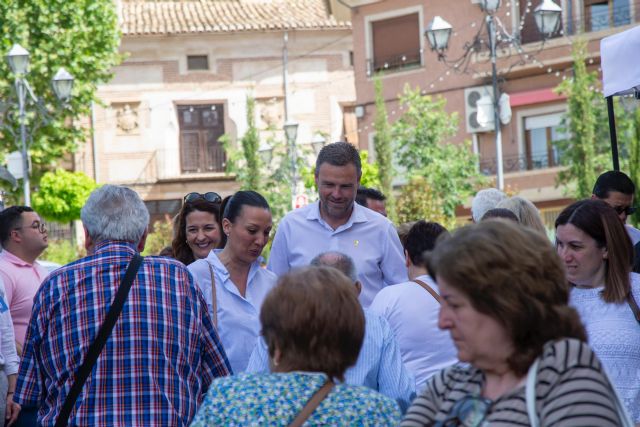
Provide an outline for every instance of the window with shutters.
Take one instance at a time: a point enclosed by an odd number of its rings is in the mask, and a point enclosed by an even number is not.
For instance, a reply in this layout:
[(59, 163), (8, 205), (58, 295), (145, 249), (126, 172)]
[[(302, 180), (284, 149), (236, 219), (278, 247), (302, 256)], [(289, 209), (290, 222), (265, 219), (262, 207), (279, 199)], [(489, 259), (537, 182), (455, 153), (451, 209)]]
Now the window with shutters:
[(368, 69), (369, 75), (381, 71), (391, 71), (421, 66), (422, 62), (420, 19), (418, 12), (384, 19), (370, 21), (370, 29), (372, 49), (371, 50), (372, 56), (369, 60)]
[(178, 105), (177, 109), (180, 131), (180, 142), (181, 170), (182, 174), (194, 173), (225, 172), (226, 153), (219, 139), (224, 133), (224, 106), (220, 104), (210, 104), (208, 105)]
[[(524, 18), (522, 29), (520, 31), (520, 39), (522, 44), (537, 42), (544, 40), (536, 24), (533, 12), (534, 8), (531, 0), (519, 0), (519, 6), (520, 16)], [(561, 37), (563, 32), (564, 18), (561, 18), (558, 31), (551, 36), (551, 38), (556, 38)], [(563, 10), (563, 16), (565, 13), (564, 8)]]

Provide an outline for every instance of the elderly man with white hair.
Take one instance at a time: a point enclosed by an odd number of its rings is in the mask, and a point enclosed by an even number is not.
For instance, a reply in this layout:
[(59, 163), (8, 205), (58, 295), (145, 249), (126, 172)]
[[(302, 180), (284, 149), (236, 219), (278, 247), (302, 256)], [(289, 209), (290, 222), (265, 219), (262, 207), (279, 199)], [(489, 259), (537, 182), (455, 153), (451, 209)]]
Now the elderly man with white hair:
[(479, 223), (486, 212), (496, 207), (498, 203), (507, 198), (505, 193), (495, 188), (489, 188), (478, 191), (472, 201), (471, 210), (473, 222)]
[[(365, 309), (365, 336), (360, 353), (355, 365), (345, 371), (345, 380), (346, 384), (367, 386), (397, 401), (402, 411), (406, 411), (409, 405), (415, 396), (415, 379), (402, 362), (401, 354), (393, 332), (387, 320)], [(310, 261), (312, 266), (326, 266), (335, 268), (347, 276), (354, 284), (354, 292), (359, 294), (362, 288), (353, 259), (347, 255), (336, 251), (328, 251), (318, 255)], [(256, 345), (249, 361), (247, 372), (262, 373), (269, 372), (269, 357), (266, 343), (261, 338)]]
[[(228, 363), (201, 294), (183, 263), (163, 257), (142, 257), (138, 254), (145, 246), (149, 216), (146, 206), (133, 190), (121, 186), (105, 185), (92, 192), (81, 212), (88, 256), (56, 270), (43, 283), (35, 298), (31, 320), (27, 332), (14, 401), (23, 406), (38, 408), (37, 422), (38, 426), (54, 426), (59, 418), (73, 425), (147, 426), (152, 425), (188, 426), (212, 379), (231, 373)], [(112, 329), (106, 326), (115, 318)]]

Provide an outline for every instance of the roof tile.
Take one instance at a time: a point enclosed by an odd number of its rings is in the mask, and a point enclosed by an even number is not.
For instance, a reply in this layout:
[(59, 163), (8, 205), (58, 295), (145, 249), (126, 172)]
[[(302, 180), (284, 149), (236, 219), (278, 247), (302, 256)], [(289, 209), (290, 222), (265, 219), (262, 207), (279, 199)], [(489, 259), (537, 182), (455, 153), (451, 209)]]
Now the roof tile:
[(254, 31), (266, 29), (279, 30), (307, 28), (305, 29), (351, 29), (351, 22), (338, 21), (330, 15), (324, 0), (153, 0), (123, 0), (122, 4), (122, 31), (124, 35), (174, 34), (210, 32)]

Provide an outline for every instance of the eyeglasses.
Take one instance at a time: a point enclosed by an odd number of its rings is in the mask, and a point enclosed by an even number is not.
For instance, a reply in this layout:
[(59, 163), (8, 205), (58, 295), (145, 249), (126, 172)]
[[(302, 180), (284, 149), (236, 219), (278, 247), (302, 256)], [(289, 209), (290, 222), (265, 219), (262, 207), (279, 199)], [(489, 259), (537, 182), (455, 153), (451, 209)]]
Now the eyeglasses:
[(476, 395), (467, 395), (455, 403), (449, 413), (446, 419), (435, 424), (436, 427), (480, 427), (485, 419), (491, 405), (492, 401)]
[(633, 207), (627, 206), (628, 207), (622, 206), (616, 206), (618, 207), (614, 207), (614, 209), (617, 213), (619, 215), (625, 214), (625, 215), (629, 216), (635, 213), (637, 209), (637, 207)]
[(186, 195), (183, 202), (184, 203), (192, 202), (196, 200), (201, 198), (207, 201), (214, 203), (220, 203), (222, 200), (221, 196), (215, 192), (207, 192), (203, 194), (195, 192), (191, 192)]
[(46, 232), (47, 228), (46, 224), (47, 223), (36, 221), (30, 226), (26, 227), (17, 227), (13, 229), (15, 230), (19, 230), (25, 228), (29, 228), (36, 229), (42, 234)]

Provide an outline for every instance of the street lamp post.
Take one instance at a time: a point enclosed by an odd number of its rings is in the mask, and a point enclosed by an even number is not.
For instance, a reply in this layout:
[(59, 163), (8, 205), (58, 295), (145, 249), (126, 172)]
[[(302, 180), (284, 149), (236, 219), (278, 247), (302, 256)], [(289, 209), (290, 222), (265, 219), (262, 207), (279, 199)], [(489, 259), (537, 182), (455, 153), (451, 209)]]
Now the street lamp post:
[[(501, 0), (481, 0), (481, 8), (486, 14), (485, 21), (489, 41), (492, 77), (493, 96), (492, 100), (496, 155), (496, 173), (497, 187), (502, 190), (504, 186), (502, 149), (502, 142), (500, 118), (500, 95), (498, 86), (497, 65), (498, 30), (496, 28), (496, 18), (495, 14), (500, 7)], [(537, 27), (544, 39), (553, 35), (559, 28), (562, 9), (551, 0), (542, 0), (534, 12), (534, 16)], [(435, 16), (426, 30), (425, 35), (429, 42), (432, 50), (438, 52), (438, 60), (444, 60), (444, 53), (447, 49), (452, 31), (452, 26), (439, 16)], [(502, 40), (512, 43), (520, 44), (518, 37), (505, 33), (503, 29), (500, 35)], [(465, 52), (465, 56), (471, 53), (474, 49), (470, 49)]]
[(291, 191), (292, 205), (294, 202), (295, 197), (297, 190), (297, 171), (296, 164), (297, 160), (296, 151), (296, 142), (299, 123), (288, 121), (284, 124), (284, 130), (285, 134), (288, 144), (290, 152), (291, 172), (292, 173), (291, 180)]
[[(14, 44), (12, 48), (7, 55), (7, 60), (12, 71), (15, 76), (15, 88), (18, 101), (18, 115), (20, 130), (20, 146), (22, 158), (24, 203), (27, 207), (31, 205), (29, 170), (29, 158), (27, 140), (26, 115), (26, 104), (29, 99), (32, 101), (43, 111), (40, 112), (46, 116), (46, 112), (33, 92), (25, 76), (28, 70), (29, 60), (29, 52), (18, 44)], [(52, 86), (57, 98), (61, 101), (66, 103), (70, 97), (73, 84), (73, 76), (63, 68), (60, 68), (52, 80)]]

